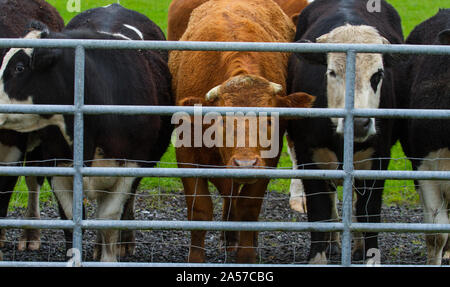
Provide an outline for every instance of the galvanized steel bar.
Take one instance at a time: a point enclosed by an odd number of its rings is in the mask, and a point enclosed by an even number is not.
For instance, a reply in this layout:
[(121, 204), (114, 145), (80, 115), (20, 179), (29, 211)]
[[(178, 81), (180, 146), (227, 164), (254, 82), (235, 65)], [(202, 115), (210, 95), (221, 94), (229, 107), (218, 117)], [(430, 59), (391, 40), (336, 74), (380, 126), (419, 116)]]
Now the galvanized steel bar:
[[(203, 115), (213, 112), (225, 115), (229, 112), (256, 113), (277, 113), (282, 117), (330, 118), (344, 118), (348, 112), (344, 109), (318, 108), (309, 109), (303, 108), (273, 108), (251, 107), (221, 107), (203, 106), (200, 111)], [(123, 114), (126, 115), (165, 115), (170, 116), (176, 113), (182, 112), (190, 115), (194, 115), (194, 107), (190, 106), (138, 106), (86, 105), (81, 109), (85, 115)], [(352, 114), (356, 117), (397, 118), (432, 119), (450, 119), (450, 110), (439, 109), (429, 110), (405, 109), (353, 109)], [(62, 105), (4, 105), (0, 106), (0, 113), (34, 114), (74, 114), (76, 109), (72, 106)]]
[[(127, 221), (113, 220), (82, 220), (80, 223), (81, 228), (86, 230), (97, 229), (113, 229), (136, 230), (181, 230), (185, 231), (198, 230), (223, 231), (235, 231), (239, 230), (256, 231), (297, 232), (338, 232), (342, 231), (346, 228), (343, 223), (337, 222), (234, 222), (212, 221), (198, 221), (138, 220)], [(450, 233), (450, 224), (420, 223), (351, 223), (349, 229), (353, 232), (364, 232), (368, 231), (375, 232), (418, 233)], [(71, 220), (35, 220), (13, 219), (2, 219), (0, 222), (0, 228), (11, 229), (72, 229), (76, 224)]]
[(75, 226), (72, 220), (36, 220), (14, 219), (0, 219), (0, 228), (11, 229), (15, 229), (19, 228), (24, 229), (71, 229)]
[(164, 50), (212, 51), (244, 51), (267, 52), (340, 52), (345, 53), (350, 50), (360, 53), (384, 53), (407, 54), (420, 54), (437, 55), (450, 54), (450, 46), (441, 45), (392, 45), (370, 44), (335, 44), (313, 43), (297, 43), (241, 42), (200, 42), (178, 41), (141, 41), (119, 40), (57, 39), (0, 39), (0, 48), (7, 48), (11, 47), (22, 48), (74, 48), (81, 46), (87, 49), (141, 49)]
[(78, 253), (79, 258), (82, 258), (82, 232), (81, 225), (83, 210), (83, 176), (81, 172), (83, 167), (84, 139), (84, 118), (82, 108), (84, 104), (85, 63), (85, 49), (81, 46), (77, 46), (75, 53), (75, 78), (74, 105), (76, 110), (74, 120), (74, 136), (73, 153), (75, 174), (73, 178), (73, 219), (74, 223), (73, 234), (73, 247)]
[(342, 220), (344, 225), (344, 229), (342, 235), (342, 253), (341, 260), (343, 266), (350, 266), (351, 262), (351, 244), (352, 238), (350, 228), (352, 220), (353, 169), (353, 159), (354, 123), (354, 118), (352, 112), (354, 108), (355, 79), (356, 59), (356, 55), (355, 51), (351, 50), (347, 52), (346, 59), (346, 71), (345, 110), (348, 112), (344, 119), (344, 150), (343, 169), (345, 173), (343, 188), (343, 195)]
[[(91, 177), (96, 176), (135, 177), (133, 176), (146, 177), (191, 177), (214, 178), (296, 178), (319, 179), (343, 179), (346, 173), (342, 170), (317, 170), (301, 169), (297, 170), (285, 169), (241, 169), (197, 168), (117, 168), (83, 167), (81, 171), (83, 175)], [(450, 172), (446, 171), (405, 171), (373, 170), (353, 170), (353, 177), (357, 179), (388, 179), (399, 180), (406, 179), (429, 180), (450, 180)], [(75, 169), (68, 167), (30, 167), (2, 166), (0, 169), (0, 176), (18, 176), (22, 175), (27, 176), (75, 176)]]

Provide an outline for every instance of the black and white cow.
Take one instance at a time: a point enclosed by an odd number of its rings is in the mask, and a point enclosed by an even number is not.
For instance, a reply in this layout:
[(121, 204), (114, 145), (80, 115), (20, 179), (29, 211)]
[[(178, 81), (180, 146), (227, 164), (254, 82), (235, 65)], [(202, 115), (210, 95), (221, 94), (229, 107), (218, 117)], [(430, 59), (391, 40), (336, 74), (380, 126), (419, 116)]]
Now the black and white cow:
[[(381, 12), (368, 12), (366, 0), (316, 0), (304, 9), (299, 18), (295, 40), (300, 42), (385, 44), (399, 44), (403, 42), (400, 17), (393, 7), (385, 1), (381, 1)], [(288, 93), (300, 91), (306, 92), (317, 97), (314, 107), (321, 108), (345, 108), (345, 69), (346, 59), (345, 54), (337, 53), (322, 54), (318, 53), (310, 54), (293, 54), (290, 59), (289, 68)], [(343, 160), (343, 138), (344, 124), (343, 119), (331, 118), (308, 118), (291, 122), (287, 132), (293, 141), (298, 164), (308, 164), (306, 168), (319, 169), (341, 169)], [(395, 100), (391, 66), (392, 59), (391, 55), (371, 54), (358, 54), (356, 61), (355, 108), (394, 108)], [(386, 169), (390, 155), (390, 149), (395, 140), (392, 136), (393, 120), (366, 118), (355, 118), (354, 123), (355, 132), (354, 145), (354, 169)], [(333, 221), (338, 219), (335, 188), (341, 182), (321, 180), (305, 180), (303, 182), (307, 203), (308, 221)], [(357, 195), (356, 214), (358, 222), (379, 222), (384, 180), (355, 180), (354, 189)], [(311, 232), (310, 263), (327, 263), (327, 256), (326, 252), (330, 238), (328, 233)], [(364, 233), (364, 246), (355, 246), (354, 259), (362, 259), (369, 249), (378, 247), (377, 233)], [(336, 250), (335, 246), (329, 250)]]
[[(450, 56), (411, 55), (407, 63), (403, 65), (402, 82), (401, 107), (413, 109), (450, 109)], [(406, 131), (403, 135), (401, 142), (407, 156), (411, 158), (414, 170), (429, 171), (450, 171), (450, 124), (448, 120), (411, 119), (405, 122), (407, 126), (402, 126), (398, 132)], [(450, 224), (449, 214), (450, 204), (450, 181), (417, 180), (419, 191), (424, 210), (424, 222), (429, 223)], [(420, 24), (414, 29), (406, 40), (406, 44), (425, 45), (450, 45), (450, 9), (442, 9), (434, 16)], [(426, 234), (427, 252), (427, 264), (440, 265), (445, 251), (450, 252), (450, 242), (448, 234), (444, 233)]]
[[(64, 22), (55, 8), (43, 0), (24, 0), (20, 1), (12, 0), (2, 0), (0, 3), (0, 38), (17, 38), (23, 36), (27, 28), (27, 24), (33, 20), (38, 20), (46, 24), (54, 31), (61, 31), (64, 27)], [(35, 141), (29, 142), (29, 135), (12, 131), (1, 130), (0, 133), (0, 165), (16, 165), (23, 161), (27, 148), (36, 148)], [(17, 181), (17, 177), (3, 176), (0, 179), (0, 218), (6, 218), (10, 198)], [(39, 193), (40, 185), (35, 177), (27, 177), (26, 181), (29, 189), (28, 206), (26, 213), (26, 218), (39, 218)], [(36, 250), (40, 248), (40, 239), (39, 230), (31, 229), (24, 231), (19, 241), (18, 250), (21, 251), (27, 248), (31, 250)], [(39, 160), (39, 150), (35, 150), (26, 156), (28, 160)], [(6, 233), (4, 229), (0, 231), (0, 247), (3, 247), (6, 237)], [(0, 66), (2, 62), (7, 50), (0, 48)]]
[[(170, 75), (167, 65), (167, 60), (159, 52), (142, 50), (86, 50), (85, 85), (85, 105), (173, 105), (170, 90)], [(159, 160), (169, 144), (172, 128), (169, 117), (144, 115), (131, 116), (119, 115), (84, 116), (84, 157), (86, 166), (99, 167), (151, 167)], [(31, 104), (55, 104), (72, 105), (74, 101), (74, 49), (47, 49), (12, 49), (7, 52), (8, 61), (3, 63), (0, 69), (0, 102), (6, 104), (26, 103)], [(61, 138), (65, 139), (63, 144), (55, 138), (55, 132), (44, 131), (40, 134), (42, 151), (45, 159), (57, 159), (72, 158), (73, 124), (73, 116), (52, 115), (48, 116), (30, 115), (11, 115), (1, 114), (0, 119), (0, 127), (20, 131), (36, 131), (48, 126), (58, 127)], [(120, 220), (125, 205), (141, 178), (103, 177), (84, 178), (84, 187), (86, 198), (98, 200), (97, 218)], [(126, 36), (115, 30), (99, 31), (87, 28), (82, 25), (77, 29), (74, 25), (60, 33), (53, 33), (40, 23), (35, 23), (36, 29), (27, 34), (25, 38), (88, 39), (123, 40)], [(61, 177), (53, 177), (51, 181), (53, 189), (63, 212), (66, 218), (72, 218), (73, 178)], [(115, 230), (103, 230), (99, 232), (101, 243), (101, 261), (117, 261), (119, 232)], [(120, 17), (115, 14), (109, 14), (107, 9), (120, 9), (116, 4), (101, 9), (106, 9), (102, 21), (130, 26), (132, 31), (142, 32), (135, 23), (134, 14), (125, 15), (129, 10), (122, 8), (123, 12)], [(151, 20), (147, 19), (145, 23), (139, 23), (148, 29), (161, 30)], [(58, 166), (71, 166), (71, 162), (58, 162)], [(153, 40), (165, 40), (163, 36)], [(108, 25), (113, 29), (116, 25)]]

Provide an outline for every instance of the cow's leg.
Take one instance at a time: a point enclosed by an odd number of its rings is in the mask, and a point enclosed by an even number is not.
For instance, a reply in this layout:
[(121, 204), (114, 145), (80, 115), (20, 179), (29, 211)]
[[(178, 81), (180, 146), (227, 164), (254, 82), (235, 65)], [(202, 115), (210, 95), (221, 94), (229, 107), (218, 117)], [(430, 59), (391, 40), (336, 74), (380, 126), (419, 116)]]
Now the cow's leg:
[[(123, 257), (135, 254), (135, 230), (120, 230), (120, 243), (121, 241), (120, 250), (120, 256)], [(121, 220), (134, 220), (135, 218), (134, 206), (135, 202), (135, 195), (140, 182), (141, 178), (134, 180), (132, 187), (131, 195), (125, 204), (124, 209)]]
[[(446, 259), (450, 259), (450, 236), (447, 240), (446, 246), (445, 246), (444, 250), (444, 254), (443, 258)], [(449, 217), (450, 215), (450, 200), (448, 200), (447, 209), (449, 212)]]
[[(441, 183), (437, 181), (425, 180), (419, 180), (420, 192), (421, 199), (424, 207), (424, 222), (427, 223), (450, 224), (447, 207), (448, 203), (444, 193), (441, 189)], [(448, 240), (448, 233), (436, 233), (434, 234), (429, 234), (425, 235), (427, 247), (427, 265), (441, 265), (443, 256), (443, 252)]]
[[(39, 198), (39, 194), (41, 186), (39, 185), (37, 177), (26, 177), (26, 181), (28, 188), (28, 203), (27, 210), (25, 216), (28, 219), (40, 219)], [(28, 248), (30, 250), (40, 250), (40, 229), (24, 229), (19, 241), (18, 248), (19, 251), (22, 251)]]
[[(197, 221), (211, 221), (213, 218), (213, 204), (208, 189), (207, 180), (202, 178), (183, 178), (182, 180), (184, 188), (188, 215), (188, 220)], [(193, 230), (191, 233), (191, 242), (188, 261), (194, 263), (204, 262), (205, 258), (205, 239), (206, 231), (202, 230)]]
[[(0, 176), (0, 189), (1, 187), (0, 194), (0, 219), (3, 219), (7, 217), (7, 213), (11, 197), (14, 190), (15, 185), (17, 181), (18, 177), (6, 176)], [(3, 248), (6, 242), (6, 229), (0, 229), (0, 248)]]
[[(291, 179), (290, 188), (290, 201), (289, 201), (291, 209), (292, 209), (301, 213), (306, 213), (307, 211), (305, 193), (303, 184), (301, 179)], [(288, 148), (288, 153), (292, 162), (292, 166), (294, 170), (298, 169), (297, 160), (294, 145), (287, 136)]]
[[(132, 188), (135, 178), (123, 177), (125, 178), (119, 178), (111, 191), (98, 196), (97, 203), (98, 201), (98, 208), (97, 213), (98, 219), (117, 220), (121, 219), (125, 204), (130, 197), (130, 192)], [(117, 230), (100, 230), (100, 235), (102, 243), (101, 256), (100, 261), (105, 262), (116, 262), (119, 254), (119, 236), (120, 232)]]
[[(239, 221), (244, 221), (249, 222), (258, 220), (264, 196), (269, 180), (263, 179), (259, 179), (256, 183), (243, 186), (241, 191), (238, 196), (235, 207), (236, 219)], [(240, 231), (239, 236), (239, 244), (237, 254), (237, 263), (256, 263), (256, 253), (258, 232), (254, 231)]]
[[(58, 207), (60, 216), (62, 220), (70, 220), (73, 218), (72, 216), (73, 190), (73, 177), (52, 177), (51, 182), (52, 188), (58, 203)], [(66, 242), (66, 249), (68, 250), (72, 248), (72, 243), (73, 235), (72, 230), (68, 229), (64, 229), (64, 234)]]
[[(232, 179), (211, 179), (211, 181), (216, 187), (223, 198), (222, 219), (224, 221), (235, 221), (235, 211), (236, 197), (240, 188), (240, 184), (235, 183)], [(221, 242), (223, 247), (229, 252), (235, 251), (237, 247), (238, 241), (238, 231), (226, 231), (221, 233)]]
[[(384, 180), (358, 180), (355, 181), (357, 201), (356, 202), (356, 213), (357, 221), (361, 223), (380, 223), (381, 217), (382, 193), (384, 186)], [(367, 252), (371, 249), (378, 249), (378, 233), (374, 232), (363, 232), (362, 234), (364, 238), (364, 246), (353, 252), (353, 259), (357, 261), (362, 260), (366, 260)]]
[[(332, 232), (331, 234), (330, 243), (327, 249), (327, 254), (332, 255), (336, 255), (340, 253), (340, 233), (338, 232)], [(333, 191), (330, 195), (332, 209), (331, 212), (331, 217), (333, 222), (339, 222), (339, 216), (337, 208), (337, 193)]]
[[(309, 222), (329, 222), (332, 218), (332, 204), (327, 182), (322, 180), (305, 180), (303, 182), (305, 189), (308, 209), (307, 212)], [(308, 259), (310, 264), (327, 264), (326, 251), (330, 237), (330, 233), (318, 232), (311, 232), (311, 244)]]

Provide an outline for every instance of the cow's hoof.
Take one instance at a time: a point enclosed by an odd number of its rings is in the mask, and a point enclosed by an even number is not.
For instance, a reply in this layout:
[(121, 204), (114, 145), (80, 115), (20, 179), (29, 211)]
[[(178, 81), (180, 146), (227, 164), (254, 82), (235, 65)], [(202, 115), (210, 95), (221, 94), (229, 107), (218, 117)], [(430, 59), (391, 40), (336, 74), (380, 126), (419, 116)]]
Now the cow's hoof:
[(306, 200), (306, 198), (304, 197), (294, 197), (296, 198), (291, 198), (289, 202), (290, 202), (290, 205), (291, 209), (300, 213), (307, 213)]
[(135, 255), (135, 243), (121, 243), (120, 246), (120, 257), (132, 256)]
[(95, 261), (99, 261), (101, 254), (102, 251), (101, 244), (98, 243), (94, 246), (93, 251), (93, 260)]
[(18, 251), (24, 251), (27, 249), (31, 251), (36, 251), (40, 249), (41, 242), (40, 241), (40, 230), (36, 229), (26, 229), (24, 230), (23, 230), (22, 234), (19, 240), (18, 247)]
[(256, 263), (256, 252), (255, 248), (247, 247), (239, 247), (236, 256), (236, 263), (248, 263), (253, 264), (251, 263)]
[(443, 259), (450, 259), (450, 250), (448, 250), (444, 252)]
[(338, 242), (331, 242), (327, 247), (326, 253), (332, 256), (335, 256), (340, 254), (341, 252), (340, 246)]
[(0, 229), (0, 248), (3, 248), (5, 246), (6, 240), (6, 230), (4, 229)]
[(3, 254), (1, 250), (0, 253), (0, 261), (3, 261)]
[(237, 232), (229, 231), (227, 232), (222, 232), (221, 239), (219, 243), (219, 246), (220, 250), (224, 251), (225, 250), (228, 252), (233, 252), (237, 251), (238, 244), (237, 237), (238, 236)]
[(352, 255), (352, 260), (356, 262), (360, 262), (364, 260), (364, 253), (362, 249), (358, 249), (354, 250), (354, 251)]
[(327, 260), (326, 253), (324, 252), (319, 252), (321, 253), (316, 253), (316, 255), (309, 260), (309, 264), (321, 265), (325, 265), (327, 264)]

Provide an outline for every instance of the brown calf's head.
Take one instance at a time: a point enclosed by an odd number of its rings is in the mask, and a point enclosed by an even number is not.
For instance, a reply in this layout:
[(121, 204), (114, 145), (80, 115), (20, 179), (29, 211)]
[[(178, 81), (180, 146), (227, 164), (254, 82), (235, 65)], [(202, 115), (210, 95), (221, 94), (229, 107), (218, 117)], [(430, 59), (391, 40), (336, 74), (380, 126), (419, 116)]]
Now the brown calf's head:
[[(207, 124), (212, 124), (211, 128), (215, 125), (216, 143), (224, 165), (231, 168), (255, 168), (274, 167), (279, 156), (286, 122), (274, 114), (250, 112), (245, 114), (237, 112), (235, 113), (228, 113), (224, 116), (216, 115), (214, 122), (210, 120)], [(227, 107), (283, 107), (306, 108), (312, 105), (314, 97), (304, 93), (297, 93), (287, 96), (283, 95), (283, 86), (269, 81), (259, 76), (253, 75), (240, 75), (231, 78), (220, 85), (210, 90), (205, 96), (206, 104), (210, 106)], [(204, 140), (208, 132), (209, 128), (204, 132)]]

